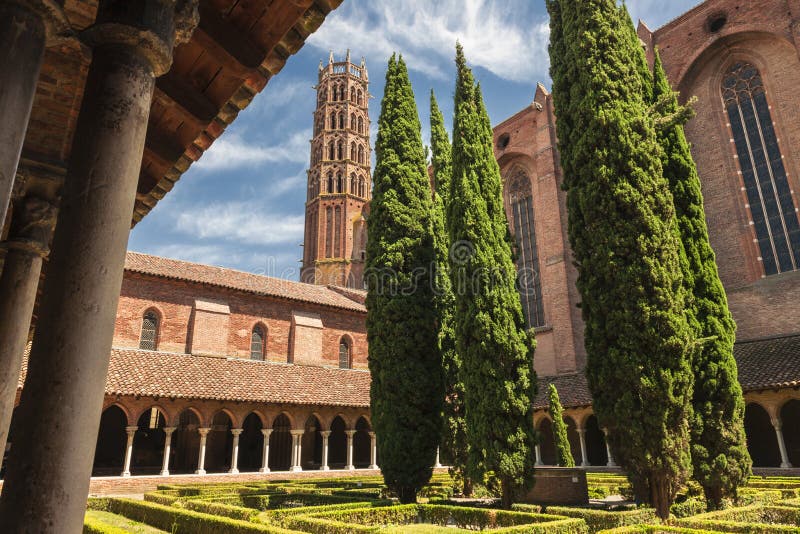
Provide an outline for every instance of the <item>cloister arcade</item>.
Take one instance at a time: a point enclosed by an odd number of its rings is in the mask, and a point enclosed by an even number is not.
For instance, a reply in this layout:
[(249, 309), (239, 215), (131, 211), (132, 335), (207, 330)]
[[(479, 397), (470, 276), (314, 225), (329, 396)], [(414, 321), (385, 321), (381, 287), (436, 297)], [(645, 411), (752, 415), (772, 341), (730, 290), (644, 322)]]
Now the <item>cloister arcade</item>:
[(137, 402), (137, 409), (121, 401), (107, 402), (102, 413), (92, 472), (92, 476), (117, 476), (259, 472), (284, 471), (377, 469), (377, 449), (368, 414), (356, 412), (350, 413), (329, 411), (324, 413), (295, 409), (251, 408), (236, 411), (223, 407), (205, 406), (202, 402), (168, 409), (160, 402), (145, 403)]

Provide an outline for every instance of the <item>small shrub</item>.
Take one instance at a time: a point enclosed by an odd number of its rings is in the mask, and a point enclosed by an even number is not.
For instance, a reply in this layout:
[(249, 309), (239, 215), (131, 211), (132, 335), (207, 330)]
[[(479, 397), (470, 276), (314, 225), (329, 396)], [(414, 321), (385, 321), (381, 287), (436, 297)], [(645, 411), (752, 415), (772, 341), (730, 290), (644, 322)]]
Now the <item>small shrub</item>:
[(586, 508), (548, 506), (545, 513), (556, 515), (581, 518), (587, 523), (590, 532), (596, 532), (617, 527), (652, 523), (656, 522), (655, 510), (650, 508), (643, 508), (627, 511), (609, 511)]

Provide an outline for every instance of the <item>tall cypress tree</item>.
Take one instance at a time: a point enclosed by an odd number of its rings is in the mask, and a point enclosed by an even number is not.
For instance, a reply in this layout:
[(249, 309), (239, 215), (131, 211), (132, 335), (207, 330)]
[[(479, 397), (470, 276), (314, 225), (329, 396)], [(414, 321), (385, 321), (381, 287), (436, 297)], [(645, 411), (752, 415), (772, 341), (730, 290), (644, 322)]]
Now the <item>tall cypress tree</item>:
[(535, 442), (532, 409), (536, 386), (533, 364), (534, 336), (526, 331), (519, 296), (515, 288), (516, 274), (507, 237), (507, 224), (502, 206), (502, 188), (498, 164), (493, 156), (491, 130), (486, 128), (488, 117), (461, 48), (457, 45), (456, 63), (458, 68), (453, 131), (453, 172), (447, 214), (447, 221), (451, 243), (451, 274), (455, 296), (455, 328), (458, 354), (463, 358), (462, 370), (470, 475), (477, 479), (489, 470), (499, 479), (502, 490), (502, 506), (509, 508), (516, 494), (532, 484)]
[(645, 493), (660, 517), (667, 519), (671, 502), (691, 471), (689, 432), (693, 375), (690, 363), (692, 339), (685, 315), (677, 223), (668, 182), (663, 176), (654, 120), (646, 98), (647, 88), (640, 72), (642, 52), (614, 0), (547, 0), (551, 20), (551, 50), (555, 109), (569, 220), (569, 236), (578, 270), (587, 357), (587, 376), (599, 421), (609, 429), (609, 441), (640, 496)]
[[(687, 300), (686, 312), (689, 323), (696, 337), (704, 341), (692, 357), (695, 380), (693, 399), (694, 416), (691, 425), (694, 477), (703, 487), (709, 508), (720, 508), (723, 497), (736, 498), (737, 487), (743, 484), (751, 472), (751, 462), (746, 446), (744, 427), (744, 402), (733, 352), (735, 324), (728, 307), (726, 295), (718, 274), (714, 253), (709, 242), (699, 177), (681, 124), (669, 124), (657, 131), (662, 150), (663, 169), (672, 192), (680, 234), (687, 260), (683, 275), (684, 287), (692, 298)], [(654, 102), (663, 101), (661, 113), (667, 116), (678, 113), (680, 107), (665, 74), (660, 58), (656, 52), (653, 74)]]
[(571, 452), (570, 444), (568, 439), (567, 428), (563, 418), (563, 410), (555, 384), (549, 384), (549, 409), (553, 424), (553, 436), (558, 459), (557, 464), (562, 467), (575, 467), (575, 462)]
[(445, 126), (443, 116), (438, 106), (433, 90), (431, 90), (430, 103), (431, 138), (434, 202), (434, 239), (436, 246), (437, 276), (437, 309), (439, 317), (439, 349), (441, 354), (445, 381), (445, 393), (443, 437), (443, 447), (450, 460), (450, 475), (462, 482), (464, 495), (472, 495), (472, 481), (466, 474), (467, 451), (466, 434), (464, 415), (464, 390), (460, 375), (461, 361), (455, 348), (454, 313), (455, 302), (450, 278), (449, 261), (450, 242), (446, 226), (446, 208), (449, 195), (452, 172), (451, 145)]
[(417, 491), (429, 481), (441, 435), (444, 392), (432, 269), (436, 259), (433, 235), (433, 208), (416, 104), (404, 60), (393, 55), (389, 61), (376, 145), (376, 163), (367, 248), (367, 331), (371, 377), (371, 409), (384, 480), (404, 504), (415, 502)]

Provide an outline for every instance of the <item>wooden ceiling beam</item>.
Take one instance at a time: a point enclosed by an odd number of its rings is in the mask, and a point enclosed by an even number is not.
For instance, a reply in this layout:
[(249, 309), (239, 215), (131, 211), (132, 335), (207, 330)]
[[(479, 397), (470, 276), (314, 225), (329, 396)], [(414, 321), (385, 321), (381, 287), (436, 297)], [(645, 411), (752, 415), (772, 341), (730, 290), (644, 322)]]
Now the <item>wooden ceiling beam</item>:
[(208, 0), (202, 0), (199, 7), (200, 15), (200, 23), (192, 38), (210, 54), (217, 59), (238, 76), (245, 77), (255, 71), (261, 64), (266, 56), (265, 52), (247, 38), (243, 31), (224, 19), (217, 9)]
[(189, 116), (201, 127), (207, 124), (219, 113), (219, 107), (204, 94), (173, 71), (167, 73), (156, 80), (156, 91), (167, 97), (167, 105), (171, 102), (175, 104)]

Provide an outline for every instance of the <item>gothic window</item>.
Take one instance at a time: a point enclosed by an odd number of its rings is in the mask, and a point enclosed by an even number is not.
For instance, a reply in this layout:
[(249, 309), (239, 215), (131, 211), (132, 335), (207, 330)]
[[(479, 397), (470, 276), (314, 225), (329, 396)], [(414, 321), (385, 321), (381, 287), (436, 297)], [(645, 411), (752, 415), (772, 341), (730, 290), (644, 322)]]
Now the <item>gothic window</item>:
[(333, 219), (333, 213), (331, 207), (326, 207), (326, 232), (325, 249), (326, 255), (324, 257), (329, 258), (333, 257), (332, 249), (333, 239), (332, 241)]
[(358, 105), (362, 105), (363, 99), (363, 94), (361, 89), (360, 88), (357, 92), (357, 101)]
[(358, 149), (358, 162), (361, 164), (365, 163), (364, 162), (364, 151), (362, 146), (359, 146)]
[(332, 140), (329, 144), (329, 159), (331, 160), (335, 159), (335, 148), (334, 143)]
[(339, 118), (338, 125), (339, 129), (344, 129), (345, 127), (345, 114), (342, 112), (339, 113)]
[(350, 98), (351, 102), (356, 102), (356, 91), (355, 87), (351, 87), (350, 96)]
[(358, 117), (358, 121), (357, 119), (358, 125), (358, 133), (363, 134), (363, 131), (364, 125), (362, 117)]
[(355, 173), (351, 173), (350, 180), (350, 191), (348, 191), (352, 194), (356, 194), (358, 185), (357, 183), (357, 179), (355, 175)]
[(355, 141), (351, 143), (350, 152), (350, 159), (354, 161), (356, 160), (356, 156), (357, 150)]
[(359, 195), (360, 197), (365, 198), (366, 196), (365, 181), (363, 177), (360, 177), (359, 180), (359, 189), (358, 187)]
[(331, 112), (330, 117), (330, 127), (331, 129), (335, 129), (336, 127), (336, 117), (335, 112)]
[(756, 67), (747, 62), (737, 62), (727, 72), (722, 83), (722, 95), (730, 123), (747, 197), (765, 274), (770, 275), (800, 269), (800, 226), (777, 139), (761, 75)]
[(156, 350), (157, 345), (159, 322), (158, 316), (153, 310), (148, 310), (143, 316), (140, 338), (139, 348), (145, 350)]
[(351, 358), (351, 350), (347, 338), (343, 337), (340, 341), (339, 348), (339, 368), (344, 369), (350, 369), (352, 365)]
[(353, 112), (350, 116), (350, 128), (354, 130), (356, 129), (356, 116)]
[(339, 141), (337, 145), (337, 149), (338, 159), (340, 160), (344, 159), (344, 150), (342, 141)]
[(534, 223), (534, 214), (530, 181), (526, 173), (518, 169), (508, 182), (509, 194), (513, 223), (513, 231), (517, 245), (517, 255), (518, 287), (525, 316), (529, 327), (538, 327), (545, 325), (541, 288), (541, 284), (538, 255)]
[(331, 257), (341, 257), (340, 249), (341, 245), (341, 208), (338, 206), (335, 207), (334, 226), (334, 255), (336, 255)]
[(264, 329), (260, 325), (256, 325), (253, 329), (251, 334), (250, 357), (253, 360), (265, 360), (265, 352), (266, 338)]
[(341, 173), (340, 171), (337, 175), (336, 192), (338, 193), (342, 193), (343, 191), (343, 178)]
[(333, 101), (337, 101), (338, 97), (338, 87), (334, 85), (333, 87), (332, 85), (332, 99)]
[(345, 99), (346, 90), (343, 84), (339, 88), (340, 92), (339, 94), (339, 98), (341, 101), (345, 101), (346, 97)]
[(333, 174), (332, 172), (328, 172), (327, 179), (327, 193), (333, 193), (334, 191), (334, 187)]

